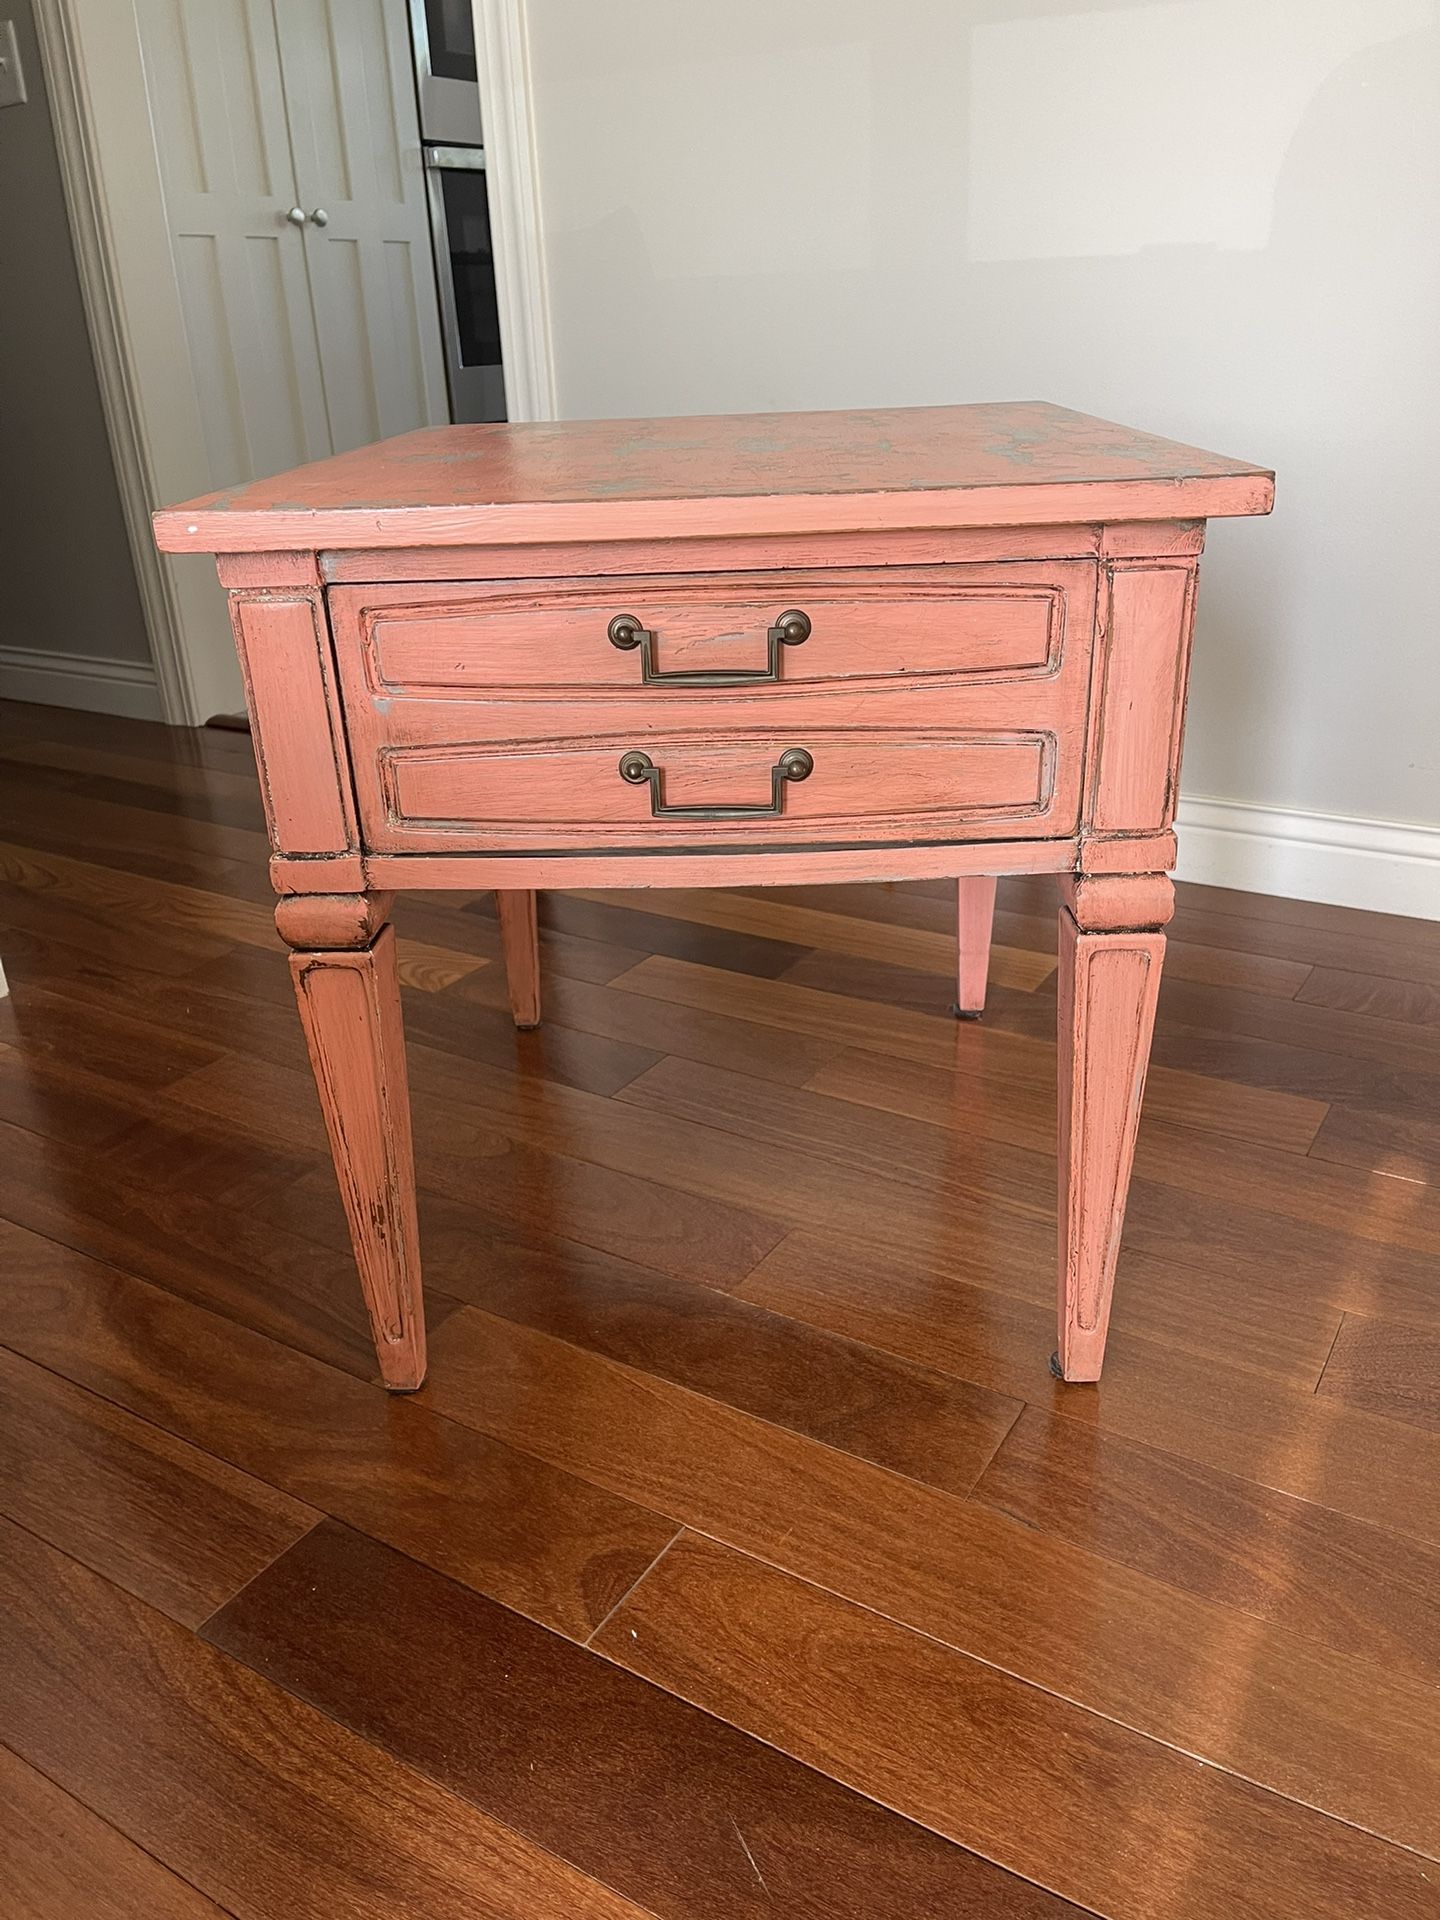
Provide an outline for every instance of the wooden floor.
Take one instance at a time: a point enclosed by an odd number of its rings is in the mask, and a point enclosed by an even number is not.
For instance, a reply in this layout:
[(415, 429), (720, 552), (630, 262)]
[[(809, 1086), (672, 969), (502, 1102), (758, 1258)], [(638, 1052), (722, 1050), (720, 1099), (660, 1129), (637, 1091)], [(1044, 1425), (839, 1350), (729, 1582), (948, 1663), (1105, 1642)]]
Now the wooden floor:
[(1002, 887), (990, 1014), (978, 1027), (949, 1020), (952, 905), (935, 885), (544, 899), (545, 1027), (512, 1032), (488, 896), (421, 897), (400, 907), (433, 1355), (425, 1392), (397, 1402), (378, 1389), (268, 896), (247, 739), (0, 705), (0, 1138), (0, 1912), (9, 1920), (730, 1916), (1409, 1920), (1440, 1908), (1440, 926), (1194, 887), (1180, 889), (1104, 1384), (1064, 1389), (1052, 1380), (1054, 911), (1044, 882)]

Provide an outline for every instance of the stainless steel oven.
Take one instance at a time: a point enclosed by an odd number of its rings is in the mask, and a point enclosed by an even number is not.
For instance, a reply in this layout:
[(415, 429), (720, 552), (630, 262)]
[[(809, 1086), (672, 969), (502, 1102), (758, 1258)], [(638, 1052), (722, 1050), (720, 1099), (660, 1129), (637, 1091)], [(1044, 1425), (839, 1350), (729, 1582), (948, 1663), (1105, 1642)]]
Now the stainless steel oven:
[(506, 410), (473, 17), (470, 0), (409, 0), (419, 114), (452, 417), (461, 422), (505, 420)]

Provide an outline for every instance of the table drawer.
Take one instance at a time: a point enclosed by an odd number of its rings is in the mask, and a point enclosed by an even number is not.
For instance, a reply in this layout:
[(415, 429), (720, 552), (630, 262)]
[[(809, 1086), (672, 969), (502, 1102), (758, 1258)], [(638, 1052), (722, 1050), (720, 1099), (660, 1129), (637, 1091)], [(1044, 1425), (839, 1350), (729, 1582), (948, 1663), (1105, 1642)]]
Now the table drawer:
[[(376, 694), (466, 699), (478, 692), (692, 690), (695, 675), (726, 675), (747, 689), (897, 677), (1050, 673), (1058, 667), (1067, 639), (1068, 603), (1093, 570), (1083, 563), (974, 565), (718, 576), (638, 576), (631, 579), (332, 587), (332, 616), (361, 654), (367, 687)], [(769, 638), (788, 613), (799, 617), (786, 642)], [(646, 639), (611, 633), (623, 621)]]
[(334, 587), (330, 599), (363, 838), (373, 852), (840, 843), (1058, 835), (1075, 828), (1094, 611), (1094, 568), (1084, 561), (680, 578)]

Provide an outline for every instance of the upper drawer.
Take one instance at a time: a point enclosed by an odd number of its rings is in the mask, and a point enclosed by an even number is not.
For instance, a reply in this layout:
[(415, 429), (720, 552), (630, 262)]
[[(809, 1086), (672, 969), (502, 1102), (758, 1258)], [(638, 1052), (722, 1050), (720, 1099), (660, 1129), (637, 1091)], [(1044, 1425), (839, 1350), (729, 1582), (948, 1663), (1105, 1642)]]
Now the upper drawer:
[(359, 645), (365, 685), (372, 694), (445, 700), (485, 694), (632, 691), (731, 684), (746, 689), (933, 676), (1039, 676), (1057, 672), (1066, 643), (1068, 600), (1092, 569), (1075, 562), (905, 568), (568, 581), (340, 586), (329, 593), (337, 632)]

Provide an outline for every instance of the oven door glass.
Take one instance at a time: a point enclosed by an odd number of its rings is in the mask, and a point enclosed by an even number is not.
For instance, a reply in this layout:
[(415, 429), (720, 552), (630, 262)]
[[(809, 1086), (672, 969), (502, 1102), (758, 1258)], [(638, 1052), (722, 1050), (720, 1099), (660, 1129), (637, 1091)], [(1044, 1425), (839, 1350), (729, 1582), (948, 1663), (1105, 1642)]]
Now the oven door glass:
[(484, 170), (438, 168), (432, 178), (438, 182), (444, 234), (439, 236), (442, 273), (448, 268), (446, 311), (447, 351), (454, 417), (458, 421), (494, 421), (506, 418), (497, 295)]
[(425, 0), (425, 13), (431, 72), (438, 78), (477, 83), (478, 76), (473, 14), (470, 0)]

